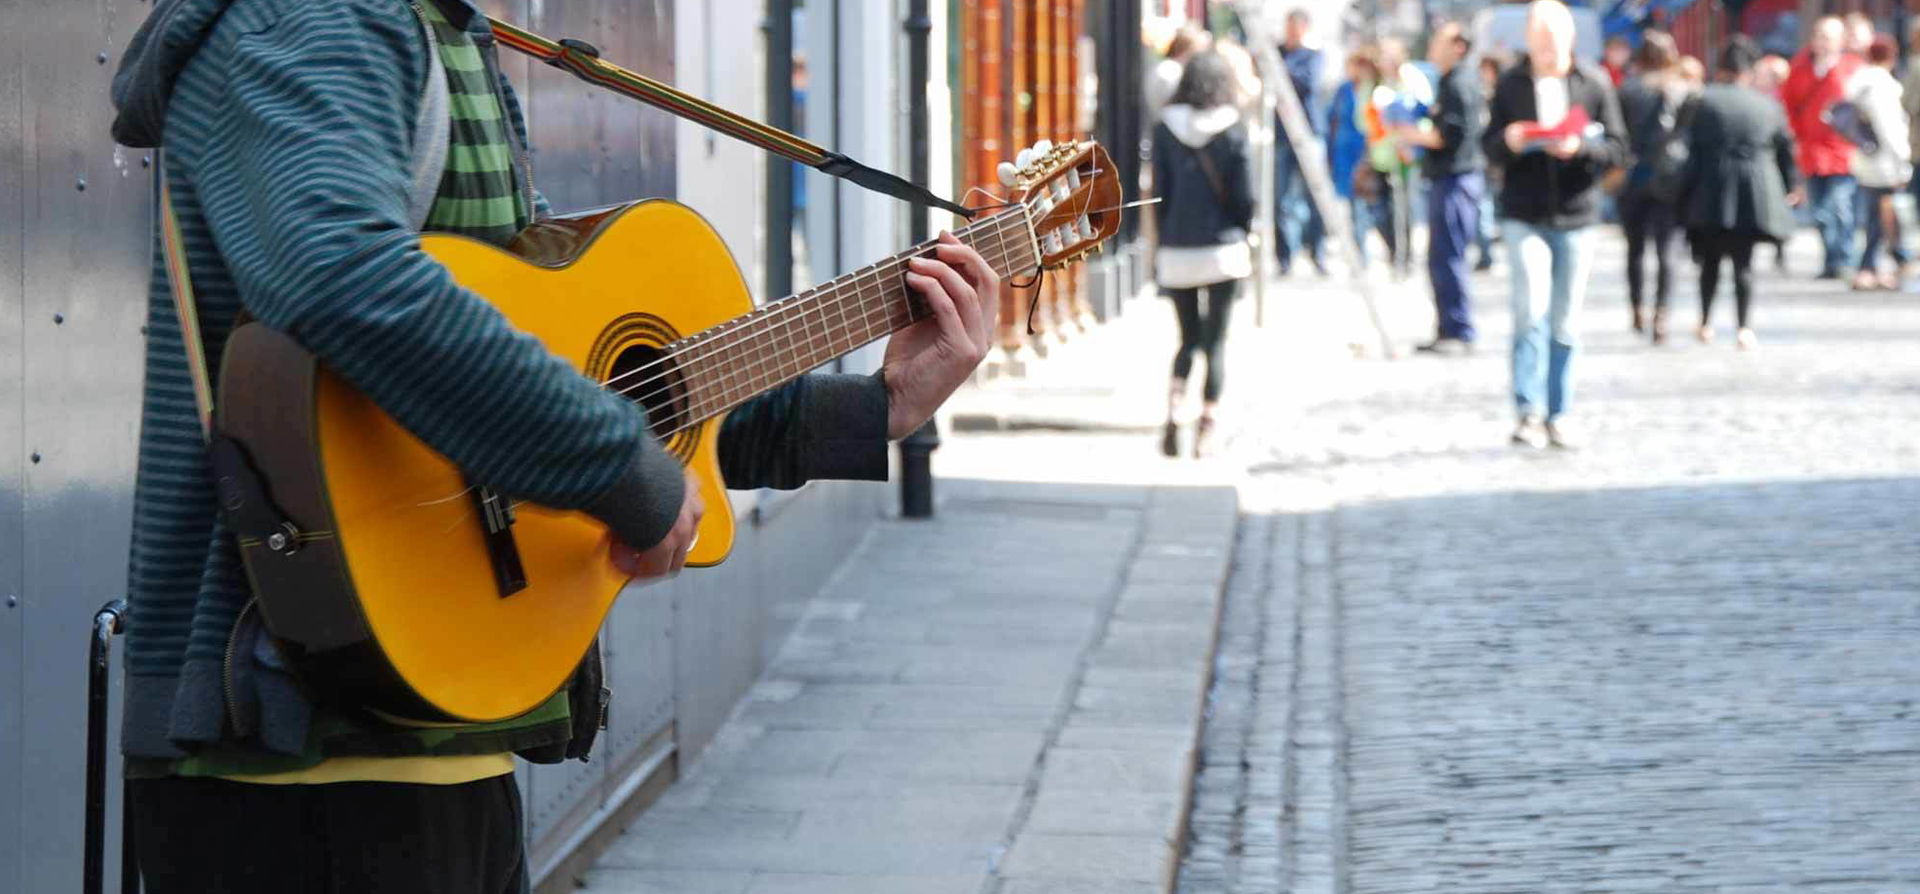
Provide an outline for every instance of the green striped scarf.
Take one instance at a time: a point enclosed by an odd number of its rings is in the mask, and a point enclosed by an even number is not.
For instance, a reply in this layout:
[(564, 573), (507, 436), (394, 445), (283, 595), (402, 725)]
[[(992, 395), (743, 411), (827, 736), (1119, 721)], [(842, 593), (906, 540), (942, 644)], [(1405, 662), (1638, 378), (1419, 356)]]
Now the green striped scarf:
[(421, 5), (434, 32), (447, 78), (452, 123), (447, 161), (436, 199), (423, 226), (426, 230), (462, 234), (503, 246), (532, 219), (525, 194), (515, 186), (515, 142), (510, 135), (508, 118), (494, 86), (495, 76), (471, 33), (450, 23), (434, 3)]

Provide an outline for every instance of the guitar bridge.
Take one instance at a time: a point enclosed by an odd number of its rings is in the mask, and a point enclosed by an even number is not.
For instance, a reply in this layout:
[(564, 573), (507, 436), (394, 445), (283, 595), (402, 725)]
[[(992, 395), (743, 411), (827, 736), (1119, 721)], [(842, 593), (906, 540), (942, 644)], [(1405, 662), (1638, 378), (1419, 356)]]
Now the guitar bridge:
[(484, 486), (476, 486), (473, 493), (483, 524), (483, 534), (500, 597), (505, 598), (525, 589), (528, 585), (522, 561), (512, 529), (515, 515), (511, 502), (494, 489)]

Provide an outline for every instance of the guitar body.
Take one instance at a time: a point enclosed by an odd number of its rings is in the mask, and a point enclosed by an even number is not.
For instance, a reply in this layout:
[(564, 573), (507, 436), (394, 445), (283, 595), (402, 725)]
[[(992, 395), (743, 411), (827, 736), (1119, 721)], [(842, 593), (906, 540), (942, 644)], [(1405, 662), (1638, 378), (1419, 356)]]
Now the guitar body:
[[(346, 703), (417, 721), (472, 723), (509, 719), (540, 705), (563, 685), (588, 648), (626, 580), (607, 561), (608, 532), (585, 514), (522, 503), (507, 526), (525, 586), (506, 593), (475, 490), (456, 467), (284, 336), (255, 323), (235, 330), (225, 359), (221, 386), (220, 429), (240, 445), (280, 513), (297, 528), (300, 547), (289, 554), (243, 535), (242, 556), (268, 626), (307, 680)], [(535, 224), (507, 250), (464, 237), (426, 234), (421, 247), (522, 330), (595, 381), (605, 381), (656, 359), (659, 347), (744, 315), (754, 308), (739, 269), (716, 232), (693, 211), (670, 201), (650, 201)], [(694, 471), (708, 507), (687, 565), (717, 565), (729, 552), (734, 532), (716, 456), (719, 416), (671, 435), (665, 445)], [(655, 422), (677, 410), (670, 395), (648, 411)]]
[[(473, 481), (286, 336), (250, 322), (233, 330), (223, 358), (211, 455), (223, 519), (237, 539), (252, 590), (268, 628), (304, 683), (335, 704), (368, 709), (408, 723), (484, 723), (514, 718), (541, 705), (565, 683), (588, 649), (625, 581), (609, 563), (607, 529), (585, 514), (509, 501)], [(508, 320), (592, 380), (639, 397), (655, 434), (695, 474), (708, 507), (686, 564), (711, 566), (725, 559), (735, 534), (717, 459), (717, 435), (726, 411), (819, 365), (923, 320), (931, 313), (904, 283), (906, 259), (928, 252), (926, 243), (755, 310), (737, 266), (717, 234), (695, 212), (671, 202), (649, 201), (535, 223), (506, 249), (447, 234), (422, 236), (421, 247)], [(1003, 274), (1062, 266), (1095, 250), (1120, 227), (1121, 189), (1112, 162), (1096, 144), (1042, 144), (1002, 173), (1015, 186), (1005, 207), (954, 232)], [(424, 375), (431, 375), (432, 358), (418, 358)]]

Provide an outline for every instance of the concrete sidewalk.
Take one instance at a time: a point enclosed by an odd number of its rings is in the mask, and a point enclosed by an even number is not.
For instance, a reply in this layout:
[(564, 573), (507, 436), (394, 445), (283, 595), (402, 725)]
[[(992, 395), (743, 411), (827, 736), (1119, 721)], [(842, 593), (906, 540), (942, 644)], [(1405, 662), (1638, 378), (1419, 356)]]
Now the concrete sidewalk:
[(886, 521), (812, 604), (792, 640), (700, 760), (607, 851), (583, 883), (588, 890), (626, 894), (770, 894), (900, 892), (919, 894), (1147, 894), (1171, 889), (1221, 597), (1237, 520), (1236, 495), (1227, 488), (1038, 484), (943, 479), (939, 517), (930, 522)]

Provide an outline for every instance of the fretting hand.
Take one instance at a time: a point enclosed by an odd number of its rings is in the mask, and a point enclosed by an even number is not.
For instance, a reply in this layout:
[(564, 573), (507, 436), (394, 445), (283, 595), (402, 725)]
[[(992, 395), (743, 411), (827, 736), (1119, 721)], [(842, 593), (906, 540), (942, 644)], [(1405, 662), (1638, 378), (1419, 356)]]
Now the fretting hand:
[(1000, 277), (975, 250), (943, 231), (930, 256), (910, 259), (905, 284), (919, 295), (932, 315), (892, 335), (881, 367), (889, 398), (888, 437), (899, 440), (916, 429), (961, 385), (986, 355), (999, 303)]

